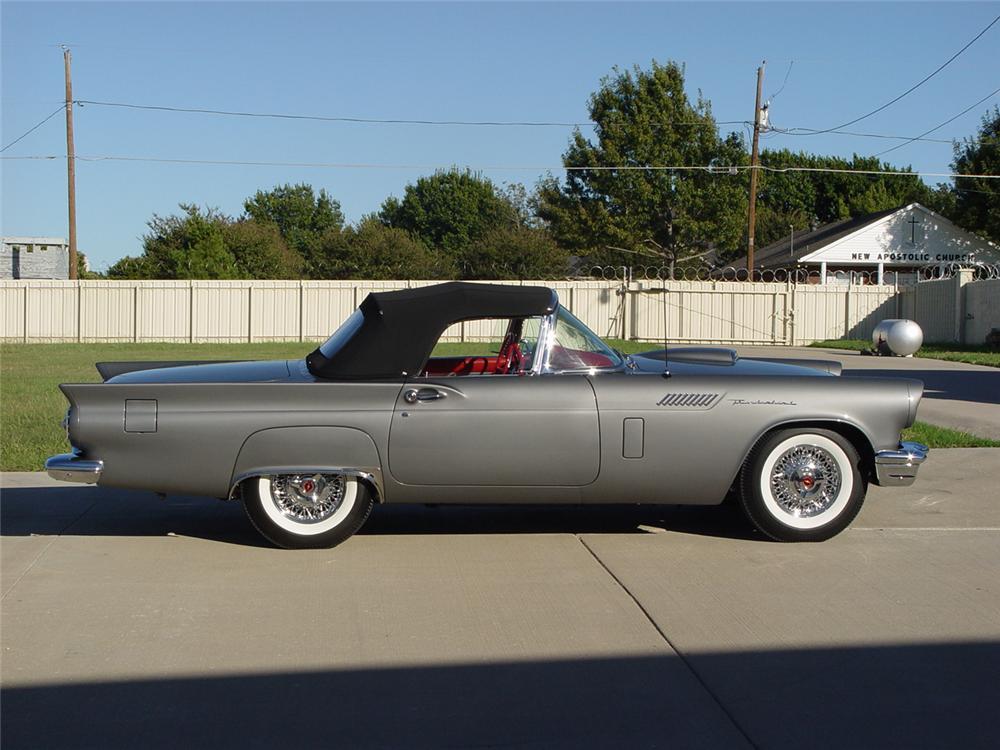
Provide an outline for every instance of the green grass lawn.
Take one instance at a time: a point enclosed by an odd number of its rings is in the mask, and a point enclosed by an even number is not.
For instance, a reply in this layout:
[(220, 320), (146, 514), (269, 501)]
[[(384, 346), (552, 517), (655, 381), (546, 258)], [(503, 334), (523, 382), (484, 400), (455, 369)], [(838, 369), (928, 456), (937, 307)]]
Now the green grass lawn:
[[(68, 406), (57, 385), (68, 382), (99, 382), (100, 378), (94, 366), (97, 361), (131, 360), (172, 360), (279, 359), (304, 357), (316, 343), (209, 344), (133, 343), (121, 344), (99, 343), (75, 344), (0, 344), (0, 471), (40, 471), (46, 456), (69, 450), (60, 422)], [(917, 422), (908, 438), (936, 447), (999, 446), (999, 443)], [(496, 351), (498, 344), (484, 343), (442, 343), (434, 350), (437, 355), (480, 354)], [(658, 348), (654, 343), (610, 340), (611, 345), (628, 354)]]
[(999, 447), (1000, 441), (982, 438), (963, 432), (918, 421), (912, 427), (903, 431), (903, 440), (919, 442), (932, 448)]
[[(994, 367), (1000, 367), (1000, 351), (989, 348), (984, 345), (969, 345), (946, 343), (944, 344), (924, 344), (915, 356), (919, 357), (961, 362)], [(859, 351), (872, 348), (871, 341), (858, 339), (839, 339), (815, 342), (809, 346)]]

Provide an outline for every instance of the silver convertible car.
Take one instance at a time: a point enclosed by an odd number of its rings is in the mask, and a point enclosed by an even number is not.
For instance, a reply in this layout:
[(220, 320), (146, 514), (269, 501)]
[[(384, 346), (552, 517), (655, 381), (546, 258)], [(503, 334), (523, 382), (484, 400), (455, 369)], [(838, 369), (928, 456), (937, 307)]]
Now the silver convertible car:
[[(288, 548), (329, 547), (344, 541), (360, 528), (376, 503), (718, 504), (734, 493), (750, 521), (767, 537), (783, 541), (822, 541), (845, 529), (860, 510), (869, 483), (892, 487), (912, 484), (928, 449), (900, 439), (901, 430), (913, 423), (924, 386), (918, 381), (841, 376), (838, 362), (741, 358), (727, 349), (673, 348), (627, 357), (612, 349), (563, 307), (548, 287), (452, 283), (369, 295), (328, 340), (302, 360), (246, 362), (118, 362), (97, 364), (104, 383), (61, 385), (70, 404), (65, 427), (74, 452), (49, 458), (45, 468), (58, 480), (241, 500), (252, 523), (272, 543)], [(484, 319), (495, 319), (503, 340), (491, 355), (431, 356), (449, 325)]]

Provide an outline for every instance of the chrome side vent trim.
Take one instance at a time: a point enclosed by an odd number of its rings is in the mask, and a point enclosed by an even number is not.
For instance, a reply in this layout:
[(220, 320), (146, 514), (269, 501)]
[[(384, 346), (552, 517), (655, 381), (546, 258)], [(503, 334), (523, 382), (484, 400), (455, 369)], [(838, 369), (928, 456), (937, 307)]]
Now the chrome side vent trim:
[(668, 393), (657, 402), (657, 406), (662, 407), (678, 409), (708, 409), (715, 405), (721, 399), (721, 394), (715, 393)]

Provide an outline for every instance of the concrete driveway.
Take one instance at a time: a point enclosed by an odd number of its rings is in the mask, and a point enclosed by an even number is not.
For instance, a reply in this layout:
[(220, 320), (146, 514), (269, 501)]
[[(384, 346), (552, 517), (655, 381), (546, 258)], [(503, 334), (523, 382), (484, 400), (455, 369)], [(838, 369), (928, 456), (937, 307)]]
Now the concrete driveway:
[(925, 390), (918, 414), (918, 419), (934, 424), (964, 431), (978, 436), (1000, 440), (1000, 368), (923, 358), (879, 357), (863, 356), (857, 351), (808, 347), (769, 347), (746, 346), (736, 347), (741, 356), (752, 357), (799, 358), (835, 360), (843, 363), (845, 375), (862, 376), (915, 378), (924, 382)]
[(996, 490), (998, 449), (934, 451), (912, 489), (872, 489), (865, 509), (850, 530), (823, 545), (783, 545), (761, 541), (731, 508), (378, 508), (362, 533), (334, 551), (287, 552), (262, 546), (237, 504), (60, 485), (38, 474), (4, 474), (0, 516), (2, 567), (2, 747), (581, 747), (995, 747), (1000, 665), (1000, 504)]

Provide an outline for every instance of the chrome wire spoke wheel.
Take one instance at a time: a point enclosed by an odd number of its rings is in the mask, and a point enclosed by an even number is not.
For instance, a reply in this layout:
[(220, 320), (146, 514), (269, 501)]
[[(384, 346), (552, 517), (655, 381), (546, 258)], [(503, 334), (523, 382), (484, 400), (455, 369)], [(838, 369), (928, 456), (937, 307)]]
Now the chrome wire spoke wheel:
[(329, 473), (263, 475), (256, 480), (256, 493), (261, 509), (270, 523), (287, 532), (300, 536), (317, 536), (335, 529), (349, 517), (359, 496), (367, 498), (366, 494), (359, 490), (359, 482), (355, 476)]
[(812, 429), (785, 430), (768, 439), (756, 450), (745, 475), (743, 495), (744, 507), (757, 527), (773, 538), (785, 540), (803, 540), (827, 538), (850, 522), (863, 502), (865, 486), (858, 469), (858, 454), (846, 439), (828, 430)]
[(270, 491), (272, 501), (284, 515), (299, 523), (319, 523), (331, 517), (342, 504), (345, 496), (346, 483), (343, 475), (310, 474), (312, 475), (278, 475), (271, 478)]
[(814, 445), (799, 445), (788, 450), (776, 459), (771, 475), (771, 490), (778, 505), (786, 512), (797, 517), (813, 517), (829, 509), (836, 500), (841, 488), (842, 476), (836, 461), (829, 451)]

